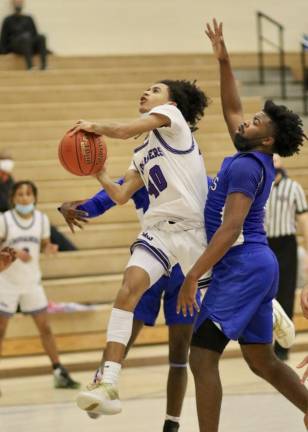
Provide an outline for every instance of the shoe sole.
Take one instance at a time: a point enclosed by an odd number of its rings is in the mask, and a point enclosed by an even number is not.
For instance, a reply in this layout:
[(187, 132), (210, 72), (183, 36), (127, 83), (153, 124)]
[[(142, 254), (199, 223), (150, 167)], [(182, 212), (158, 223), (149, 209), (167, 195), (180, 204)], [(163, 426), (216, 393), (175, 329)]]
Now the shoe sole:
[(113, 401), (105, 400), (104, 401), (99, 397), (92, 393), (88, 392), (82, 392), (77, 395), (76, 402), (77, 406), (81, 409), (90, 413), (97, 414), (110, 415), (114, 415), (118, 414), (122, 411), (121, 402), (118, 400), (111, 400)]

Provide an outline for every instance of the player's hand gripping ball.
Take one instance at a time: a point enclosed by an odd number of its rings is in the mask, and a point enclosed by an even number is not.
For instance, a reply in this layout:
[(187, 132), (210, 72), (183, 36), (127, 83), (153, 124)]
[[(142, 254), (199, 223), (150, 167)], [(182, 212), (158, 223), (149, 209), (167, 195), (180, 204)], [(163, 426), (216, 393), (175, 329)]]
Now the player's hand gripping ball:
[(58, 154), (59, 159), (63, 167), (69, 172), (78, 176), (87, 176), (94, 175), (100, 171), (103, 167), (107, 157), (107, 148), (102, 136), (97, 135), (93, 133), (80, 130), (72, 135), (71, 131), (67, 132), (59, 143)]

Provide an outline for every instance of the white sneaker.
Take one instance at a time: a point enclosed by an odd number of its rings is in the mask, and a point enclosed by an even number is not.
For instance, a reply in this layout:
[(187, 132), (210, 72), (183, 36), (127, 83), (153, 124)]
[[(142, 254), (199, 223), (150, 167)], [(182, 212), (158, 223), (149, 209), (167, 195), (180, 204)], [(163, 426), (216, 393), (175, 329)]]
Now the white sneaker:
[[(119, 398), (117, 387), (115, 385), (107, 383), (97, 383), (95, 384), (91, 383), (87, 388), (87, 390), (82, 392), (78, 393), (76, 400), (77, 404), (79, 408), (88, 412), (88, 413), (99, 414), (112, 415), (120, 413), (122, 410), (121, 402)], [(95, 416), (96, 419), (99, 416)]]
[(284, 348), (288, 348), (292, 346), (295, 340), (295, 328), (293, 323), (277, 300), (273, 299), (273, 330), (275, 338), (279, 345)]

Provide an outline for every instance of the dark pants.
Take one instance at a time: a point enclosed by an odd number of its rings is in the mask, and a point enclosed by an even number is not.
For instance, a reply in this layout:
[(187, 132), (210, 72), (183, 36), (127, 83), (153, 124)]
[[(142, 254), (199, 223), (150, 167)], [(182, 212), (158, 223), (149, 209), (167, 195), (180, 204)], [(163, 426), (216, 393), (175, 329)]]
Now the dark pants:
[(65, 237), (62, 233), (57, 230), (55, 226), (51, 225), (51, 234), (50, 239), (51, 237), (51, 242), (58, 245), (60, 253), (62, 251), (72, 251), (77, 250), (76, 246)]
[[(278, 301), (284, 309), (288, 316), (292, 319), (293, 317), (295, 296), (297, 276), (297, 264), (298, 260), (297, 255), (297, 243), (295, 235), (289, 235), (273, 238), (268, 238), (270, 248), (272, 249), (276, 256), (279, 264), (279, 287), (277, 297)], [(287, 350), (281, 347), (276, 342), (275, 347), (276, 354), (283, 353), (287, 353)]]
[(41, 64), (41, 69), (45, 69), (47, 65), (47, 56), (46, 39), (44, 35), (38, 35), (34, 37), (27, 33), (24, 33), (19, 36), (13, 39), (10, 44), (10, 48), (12, 52), (22, 55), (25, 59), (27, 68), (31, 69), (33, 65), (32, 60), (33, 55), (37, 52), (40, 56)]

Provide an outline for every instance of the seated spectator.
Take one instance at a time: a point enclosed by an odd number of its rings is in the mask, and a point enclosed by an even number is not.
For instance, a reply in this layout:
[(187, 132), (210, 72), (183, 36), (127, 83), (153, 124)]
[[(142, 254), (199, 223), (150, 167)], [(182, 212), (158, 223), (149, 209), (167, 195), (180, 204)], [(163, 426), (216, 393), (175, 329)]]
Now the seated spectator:
[[(10, 195), (12, 188), (14, 184), (14, 178), (12, 177), (12, 173), (14, 166), (14, 161), (12, 157), (6, 150), (0, 152), (0, 213), (4, 213), (6, 211), (10, 209)], [(58, 245), (59, 251), (72, 251), (77, 249), (74, 244), (67, 239), (61, 232), (59, 232), (55, 226), (51, 225), (51, 241)]]
[(22, 14), (23, 4), (23, 0), (12, 0), (12, 5), (15, 12), (5, 18), (2, 25), (0, 41), (1, 49), (2, 53), (6, 54), (11, 52), (22, 55), (25, 59), (27, 69), (32, 69), (33, 65), (32, 57), (37, 52), (40, 56), (42, 70), (46, 69), (47, 65), (47, 56), (46, 39), (44, 35), (39, 34), (33, 19), (31, 16)]

